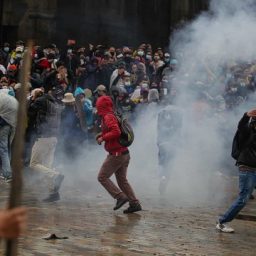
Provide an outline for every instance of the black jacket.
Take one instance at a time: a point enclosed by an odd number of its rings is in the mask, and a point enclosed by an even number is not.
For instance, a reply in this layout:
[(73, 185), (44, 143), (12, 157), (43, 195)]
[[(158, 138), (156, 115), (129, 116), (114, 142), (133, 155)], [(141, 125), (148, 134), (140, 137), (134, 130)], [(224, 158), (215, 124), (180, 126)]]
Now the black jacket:
[(241, 134), (241, 137), (244, 141), (244, 148), (242, 149), (237, 161), (237, 165), (245, 165), (249, 167), (256, 168), (256, 130), (250, 125), (249, 120), (250, 122), (250, 117), (245, 113), (238, 125), (238, 129)]
[(49, 114), (48, 105), (47, 101), (49, 101), (56, 104), (55, 99), (51, 96), (47, 94), (45, 94), (40, 97), (37, 98), (34, 102), (30, 104), (29, 109), (30, 115), (34, 117), (35, 118), (34, 123), (36, 132), (39, 138), (40, 137), (56, 137), (59, 131), (59, 121), (57, 117), (50, 117), (49, 119)]

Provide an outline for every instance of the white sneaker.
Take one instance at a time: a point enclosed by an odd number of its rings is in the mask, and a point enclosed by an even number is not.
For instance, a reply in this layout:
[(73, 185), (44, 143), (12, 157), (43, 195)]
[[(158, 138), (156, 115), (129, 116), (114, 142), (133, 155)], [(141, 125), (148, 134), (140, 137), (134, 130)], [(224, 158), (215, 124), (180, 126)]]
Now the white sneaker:
[(218, 230), (225, 233), (233, 233), (234, 231), (234, 229), (230, 227), (225, 224), (217, 223), (216, 228)]

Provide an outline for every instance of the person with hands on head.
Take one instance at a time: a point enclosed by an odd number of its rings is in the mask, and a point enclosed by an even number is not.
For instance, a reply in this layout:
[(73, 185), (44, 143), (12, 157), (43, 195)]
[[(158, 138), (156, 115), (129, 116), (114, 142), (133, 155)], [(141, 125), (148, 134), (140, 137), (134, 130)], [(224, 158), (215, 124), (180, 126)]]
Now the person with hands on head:
[[(118, 122), (113, 110), (113, 104), (112, 99), (108, 96), (102, 96), (97, 99), (96, 106), (98, 115), (102, 118), (101, 126), (102, 132), (96, 136), (97, 143), (100, 145), (104, 142), (105, 144), (105, 150), (109, 153), (102, 166), (99, 172), (98, 176), (98, 180), (114, 199), (116, 199), (116, 204), (114, 210), (121, 208), (125, 203), (129, 202), (130, 206), (124, 211), (125, 214), (140, 211), (142, 210), (141, 206), (138, 199), (136, 197), (132, 188), (127, 179), (127, 171), (130, 159), (130, 156), (128, 148), (121, 145), (119, 140), (121, 133)], [(112, 182), (110, 178), (114, 173), (118, 184), (118, 187)]]
[(18, 237), (24, 232), (26, 228), (27, 216), (27, 212), (26, 208), (22, 207), (18, 207), (16, 208), (5, 210), (0, 210), (0, 238), (11, 239), (17, 238)]
[(252, 194), (254, 189), (256, 185), (256, 108), (244, 114), (240, 121), (238, 125), (238, 130), (239, 142), (241, 142), (241, 146), (239, 146), (239, 153), (236, 164), (239, 170), (239, 194), (237, 198), (226, 212), (225, 214), (220, 217), (216, 227), (216, 229), (222, 232), (229, 233), (234, 232), (234, 229), (226, 225), (226, 223), (232, 221), (239, 213), (244, 207)]

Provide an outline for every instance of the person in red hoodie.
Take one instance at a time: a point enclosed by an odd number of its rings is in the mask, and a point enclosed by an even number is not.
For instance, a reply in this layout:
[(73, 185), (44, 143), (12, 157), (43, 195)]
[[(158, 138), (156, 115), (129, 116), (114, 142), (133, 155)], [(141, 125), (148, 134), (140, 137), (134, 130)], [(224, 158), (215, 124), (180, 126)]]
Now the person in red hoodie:
[[(98, 180), (114, 199), (116, 199), (116, 204), (114, 210), (121, 208), (125, 203), (129, 202), (130, 206), (122, 212), (127, 213), (131, 213), (136, 212), (142, 210), (141, 206), (139, 202), (134, 193), (134, 192), (127, 179), (127, 171), (130, 159), (130, 156), (128, 148), (120, 145), (119, 140), (121, 133), (118, 122), (114, 114), (113, 108), (113, 104), (112, 99), (108, 96), (102, 96), (97, 99), (96, 106), (98, 115), (102, 118), (101, 126), (102, 132), (96, 138), (99, 145), (103, 142), (105, 142), (105, 149), (109, 154), (105, 160), (99, 172), (98, 176)], [(112, 182), (110, 178), (115, 173), (116, 178), (119, 188)]]

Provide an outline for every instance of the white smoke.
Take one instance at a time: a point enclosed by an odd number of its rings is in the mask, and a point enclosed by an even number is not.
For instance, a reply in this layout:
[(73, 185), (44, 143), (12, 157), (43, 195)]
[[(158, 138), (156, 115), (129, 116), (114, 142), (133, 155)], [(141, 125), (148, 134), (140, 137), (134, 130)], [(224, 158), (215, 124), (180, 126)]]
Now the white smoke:
[[(177, 151), (176, 159), (170, 165), (171, 179), (169, 193), (177, 200), (185, 200), (202, 203), (211, 199), (221, 198), (225, 188), (216, 175), (221, 168), (228, 168), (222, 163), (227, 162), (234, 163), (230, 156), (232, 139), (238, 122), (245, 108), (254, 107), (253, 103), (249, 103), (239, 109), (238, 113), (221, 113), (212, 105), (216, 104), (216, 97), (224, 93), (225, 85), (225, 73), (227, 68), (235, 64), (248, 63), (256, 60), (255, 44), (256, 40), (255, 27), (256, 21), (254, 0), (212, 0), (209, 11), (203, 13), (191, 23), (175, 33), (171, 39), (171, 52), (176, 55), (180, 62), (179, 70), (176, 74), (173, 83), (180, 93), (176, 104), (184, 110), (183, 131), (185, 135), (181, 140), (181, 146)], [(209, 106), (200, 100), (203, 94), (203, 98), (208, 98)], [(201, 116), (198, 120), (198, 110), (200, 108)], [(224, 127), (227, 133), (223, 133)]]
[[(235, 175), (234, 162), (230, 157), (231, 143), (238, 122), (244, 111), (255, 106), (249, 102), (245, 107), (241, 107), (236, 113), (228, 112), (218, 112), (218, 108), (210, 106), (207, 111), (207, 105), (201, 104), (203, 118), (198, 118), (196, 103), (199, 91), (210, 93), (208, 101), (213, 102), (224, 92), (225, 82), (225, 68), (236, 63), (256, 61), (256, 51), (255, 47), (256, 39), (255, 26), (256, 22), (254, 0), (213, 0), (208, 11), (201, 14), (192, 22), (171, 36), (171, 52), (177, 56), (179, 63), (179, 70), (175, 75), (175, 80), (172, 82), (179, 92), (176, 104), (183, 110), (183, 125), (180, 138), (180, 146), (176, 148), (176, 156), (170, 163), (168, 169), (170, 176), (169, 186), (165, 197), (173, 203), (182, 203), (199, 204), (217, 201), (224, 196), (225, 186), (221, 177), (217, 175), (219, 170), (231, 168)], [(157, 140), (157, 114), (161, 110), (161, 106), (148, 105), (145, 110), (138, 115), (135, 127), (135, 141), (131, 148), (131, 161), (128, 171), (128, 176), (138, 197), (144, 197), (158, 195), (159, 174)], [(84, 151), (84, 156), (75, 163), (71, 163), (70, 173), (66, 172), (67, 178), (66, 183), (73, 181), (74, 183), (86, 181), (92, 190), (97, 190), (101, 187), (97, 180), (97, 174), (104, 157), (104, 152), (96, 146)], [(108, 196), (107, 192), (100, 190)]]

